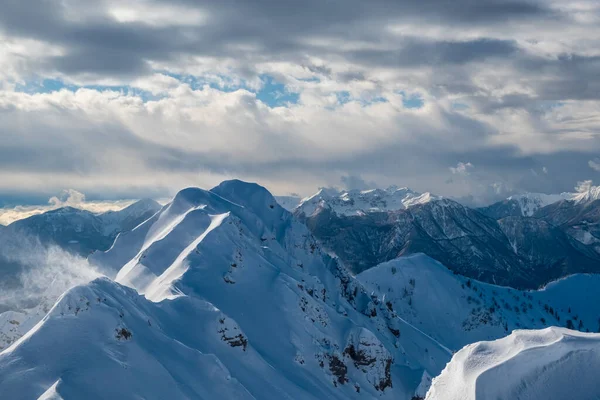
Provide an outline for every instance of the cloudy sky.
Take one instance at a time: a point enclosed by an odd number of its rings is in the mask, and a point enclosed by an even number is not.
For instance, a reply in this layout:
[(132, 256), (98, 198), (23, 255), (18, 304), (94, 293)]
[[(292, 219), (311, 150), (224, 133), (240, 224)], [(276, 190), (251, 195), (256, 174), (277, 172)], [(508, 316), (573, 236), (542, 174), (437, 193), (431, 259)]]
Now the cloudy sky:
[(42, 203), (64, 190), (76, 190), (95, 200), (169, 196), (186, 185), (209, 187), (231, 176), (259, 182), (278, 194), (309, 194), (320, 186), (358, 187), (394, 184), (484, 202), (522, 191), (554, 192), (571, 190), (580, 180), (600, 181), (600, 5), (599, 1), (453, 0), (346, 0), (342, 1), (218, 0), (5, 0), (0, 3), (0, 204)]

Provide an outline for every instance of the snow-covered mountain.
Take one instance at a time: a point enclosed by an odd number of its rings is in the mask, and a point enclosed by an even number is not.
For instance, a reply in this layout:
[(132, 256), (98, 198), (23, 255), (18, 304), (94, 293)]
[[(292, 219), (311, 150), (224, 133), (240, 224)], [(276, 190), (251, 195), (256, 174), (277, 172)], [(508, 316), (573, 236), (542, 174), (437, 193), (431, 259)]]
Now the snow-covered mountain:
[(529, 217), (534, 216), (537, 211), (547, 206), (563, 201), (574, 203), (570, 205), (580, 205), (590, 203), (600, 199), (600, 186), (589, 186), (577, 192), (564, 192), (559, 194), (527, 193), (510, 196), (506, 199), (485, 207), (478, 209), (483, 213), (493, 218), (498, 219), (510, 216), (520, 216)]
[(323, 188), (313, 195), (302, 200), (298, 206), (294, 210), (297, 215), (302, 215), (309, 217), (319, 210), (325, 208), (330, 209), (335, 213), (339, 215), (360, 215), (372, 212), (379, 212), (405, 209), (417, 204), (423, 204), (440, 197), (427, 193), (418, 193), (406, 188), (399, 188), (394, 185), (386, 189), (355, 190), (341, 191), (331, 188)]
[[(264, 399), (301, 398), (411, 398), (424, 377), (438, 374), (451, 356), (444, 347), (397, 317), (376, 296), (371, 294), (337, 262), (324, 254), (306, 227), (285, 211), (263, 187), (231, 180), (209, 191), (191, 188), (181, 191), (169, 205), (133, 230), (120, 234), (109, 251), (95, 254), (90, 261), (115, 272), (117, 284), (106, 277), (68, 291), (36, 327), (0, 355), (0, 391), (17, 400), (57, 394), (63, 398), (132, 398), (132, 393), (145, 398), (257, 398)], [(49, 365), (42, 370), (35, 365)]]
[(418, 253), (424, 253), (436, 259), (455, 271), (473, 278), (492, 282), (526, 286), (530, 281), (527, 270), (514, 252), (497, 222), (471, 209), (448, 199), (442, 199), (394, 212), (347, 216), (335, 214), (328, 209), (321, 209), (306, 219), (306, 224), (327, 250), (338, 256), (353, 272), (357, 273), (403, 255)]
[(543, 289), (525, 291), (484, 283), (455, 274), (438, 262), (422, 253), (386, 262), (357, 275), (357, 279), (369, 290), (382, 296), (382, 301), (402, 319), (425, 332), (434, 339), (454, 352), (466, 345), (477, 341), (501, 338), (516, 329), (539, 329), (551, 326), (561, 326), (595, 332), (599, 330), (600, 300), (600, 275), (575, 275), (551, 283)]
[(517, 330), (508, 337), (491, 342), (482, 342), (469, 345), (455, 354), (440, 376), (435, 378), (432, 386), (426, 396), (426, 400), (508, 400), (515, 399), (530, 400), (597, 399), (600, 395), (600, 381), (597, 377), (597, 372), (600, 367), (600, 334), (582, 333), (562, 328), (553, 327), (537, 331)]
[[(44, 244), (55, 244), (66, 250), (85, 256), (96, 250), (104, 250), (108, 249), (119, 232), (129, 230), (154, 214), (162, 207), (159, 203), (149, 199), (143, 199), (119, 211), (111, 211), (99, 214), (95, 214), (89, 211), (71, 207), (64, 207), (16, 221), (9, 225), (0, 232), (4, 235), (26, 237), (34, 237)], [(0, 236), (0, 241), (4, 240)]]
[[(448, 199), (430, 201), (402, 210), (356, 215), (340, 215), (327, 208), (320, 208), (308, 217), (301, 214), (310, 230), (320, 241), (326, 250), (339, 257), (353, 272), (358, 273), (381, 263), (407, 254), (424, 253), (436, 259), (457, 273), (486, 282), (521, 288), (536, 288), (548, 282), (573, 273), (590, 273), (600, 272), (600, 247), (600, 240), (589, 239), (600, 235), (596, 228), (600, 222), (600, 202), (582, 203), (563, 201), (542, 208), (532, 217), (512, 216), (497, 220), (480, 212)], [(561, 209), (560, 216), (570, 215), (574, 222), (573, 226), (565, 226), (562, 220), (546, 218), (541, 215), (556, 206), (564, 206), (565, 210)], [(573, 233), (578, 228), (582, 235), (588, 235), (582, 241)], [(582, 214), (579, 210), (589, 210)]]
[(481, 212), (493, 218), (498, 219), (511, 216), (523, 216), (528, 217), (533, 216), (535, 212), (544, 207), (562, 200), (570, 200), (574, 197), (573, 193), (552, 194), (534, 193), (525, 193), (511, 196), (504, 200), (493, 204), (489, 206), (480, 208)]
[[(9, 329), (13, 339), (22, 334), (15, 326), (36, 326), (0, 354), (0, 392), (12, 399), (97, 399), (109, 398), (184, 399), (217, 398), (282, 399), (411, 398), (425, 395), (432, 378), (440, 373), (455, 351), (471, 341), (495, 339), (519, 327), (537, 328), (560, 324), (582, 329), (594, 329), (600, 310), (599, 276), (578, 275), (554, 283), (535, 293), (484, 284), (455, 274), (425, 255), (416, 255), (387, 262), (353, 277), (340, 263), (325, 253), (306, 226), (279, 205), (262, 186), (230, 180), (208, 191), (195, 188), (184, 189), (167, 206), (131, 230), (120, 233), (109, 250), (92, 254), (90, 261), (111, 275), (68, 290), (40, 322), (44, 310), (0, 315), (0, 327)], [(453, 220), (456, 206), (445, 202), (418, 206), (431, 208), (428, 213), (446, 215), (436, 223)], [(438, 225), (445, 235), (463, 235), (453, 225)]]
[(276, 201), (285, 209), (291, 212), (292, 211), (302, 202), (302, 198), (298, 196), (293, 195), (290, 195), (286, 196), (275, 196)]

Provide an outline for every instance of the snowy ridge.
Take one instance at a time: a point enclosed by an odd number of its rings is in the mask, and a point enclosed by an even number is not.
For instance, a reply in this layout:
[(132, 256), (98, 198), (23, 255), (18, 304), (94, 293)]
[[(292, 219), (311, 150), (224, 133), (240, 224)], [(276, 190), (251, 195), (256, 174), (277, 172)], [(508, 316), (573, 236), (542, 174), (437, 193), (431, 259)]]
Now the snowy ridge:
[[(396, 317), (378, 297), (372, 295), (340, 265), (323, 252), (305, 226), (294, 219), (263, 187), (231, 180), (208, 191), (194, 188), (182, 190), (169, 205), (134, 229), (119, 236), (109, 251), (92, 255), (90, 261), (115, 272), (116, 279), (137, 291), (104, 278), (68, 291), (36, 327), (0, 355), (0, 391), (15, 399), (28, 399), (51, 394), (67, 399), (90, 398), (130, 398), (132, 394), (149, 399), (245, 398), (282, 399), (412, 398), (424, 376), (437, 375), (451, 356), (440, 345)], [(41, 364), (51, 366), (42, 370), (33, 367)], [(90, 382), (112, 382), (109, 386)]]
[(419, 204), (423, 204), (436, 199), (441, 198), (428, 192), (424, 193), (418, 193), (406, 188), (399, 188), (392, 186), (384, 190), (382, 189), (339, 191), (332, 188), (323, 188), (313, 195), (302, 200), (300, 204), (295, 208), (295, 213), (299, 214), (303, 214), (308, 217), (315, 213), (320, 208), (329, 208), (339, 215), (360, 215), (365, 213), (374, 212), (392, 211), (403, 209)]
[(600, 367), (600, 334), (583, 333), (561, 328), (553, 327), (536, 331), (519, 330), (514, 332), (508, 337), (491, 342), (482, 342), (469, 345), (455, 354), (440, 376), (434, 379), (432, 386), (426, 397), (427, 400), (507, 400), (511, 399), (532, 400), (538, 399), (559, 400), (575, 398), (580, 399), (597, 399), (600, 393), (600, 382), (597, 378), (597, 372)]

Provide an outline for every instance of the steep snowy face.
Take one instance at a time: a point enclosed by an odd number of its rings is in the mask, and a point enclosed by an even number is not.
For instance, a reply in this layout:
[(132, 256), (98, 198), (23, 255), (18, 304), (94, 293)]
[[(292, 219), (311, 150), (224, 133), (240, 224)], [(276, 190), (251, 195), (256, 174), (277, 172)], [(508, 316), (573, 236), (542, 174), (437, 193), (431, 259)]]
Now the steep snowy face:
[(507, 400), (514, 399), (533, 400), (537, 399), (558, 400), (575, 398), (580, 399), (597, 399), (600, 392), (600, 381), (597, 377), (597, 372), (600, 367), (600, 334), (582, 333), (562, 328), (553, 327), (537, 331), (515, 331), (508, 337), (491, 342), (482, 342), (469, 345), (456, 353), (439, 377), (434, 378), (432, 386), (426, 396), (426, 400)]
[(380, 189), (362, 190), (338, 191), (331, 188), (325, 188), (320, 190), (314, 195), (304, 199), (296, 208), (294, 212), (298, 215), (302, 215), (309, 217), (319, 210), (326, 208), (331, 210), (339, 215), (361, 215), (366, 213), (405, 209), (417, 204), (422, 204), (440, 198), (429, 193), (418, 193), (406, 188), (390, 187), (384, 190)]
[[(26, 308), (32, 308), (37, 304), (27, 304), (15, 308), (15, 301), (6, 294), (10, 291), (21, 290), (29, 279), (28, 275), (46, 268), (55, 270), (75, 256), (86, 257), (95, 250), (107, 250), (119, 233), (133, 228), (158, 211), (162, 207), (153, 200), (142, 200), (120, 211), (95, 214), (88, 211), (67, 207), (19, 220), (0, 230), (0, 294), (0, 312), (8, 309), (19, 312)], [(51, 299), (51, 306), (66, 287), (65, 287)], [(45, 293), (35, 293), (36, 297), (44, 298)], [(48, 275), (48, 283), (53, 282), (54, 276)], [(65, 257), (59, 257), (61, 253)], [(47, 264), (52, 261), (52, 265)]]
[[(14, 398), (35, 398), (49, 391), (69, 400), (90, 391), (99, 398), (130, 397), (133, 392), (147, 398), (215, 398), (225, 380), (232, 384), (219, 398), (302, 399), (390, 398), (411, 399), (424, 377), (437, 375), (452, 355), (445, 347), (395, 315), (376, 293), (369, 293), (353, 276), (323, 252), (306, 227), (280, 206), (263, 187), (238, 181), (227, 181), (209, 191), (193, 188), (182, 190), (170, 204), (131, 231), (119, 235), (110, 250), (90, 256), (90, 261), (114, 272), (118, 284), (103, 278), (68, 292), (34, 330), (0, 355), (0, 392), (14, 394)], [(115, 381), (115, 385), (84, 386), (91, 381)], [(139, 388), (149, 375), (155, 377), (147, 388)], [(32, 367), (41, 363), (53, 366), (43, 371)], [(173, 391), (168, 397), (164, 392), (166, 387)]]

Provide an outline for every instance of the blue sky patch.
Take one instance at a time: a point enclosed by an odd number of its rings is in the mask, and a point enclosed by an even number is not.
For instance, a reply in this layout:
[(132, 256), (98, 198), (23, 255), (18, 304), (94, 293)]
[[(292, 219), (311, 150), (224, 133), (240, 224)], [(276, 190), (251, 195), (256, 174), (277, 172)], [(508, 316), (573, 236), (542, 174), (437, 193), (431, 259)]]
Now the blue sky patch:
[(424, 104), (424, 100), (422, 98), (419, 94), (408, 94), (403, 91), (398, 92), (402, 95), (402, 99), (403, 105), (405, 108), (416, 109), (422, 108)]
[(279, 107), (297, 103), (299, 99), (299, 93), (291, 92), (285, 87), (285, 85), (274, 80), (271, 76), (266, 75), (260, 77), (263, 82), (263, 86), (256, 94), (256, 98), (270, 107)]

